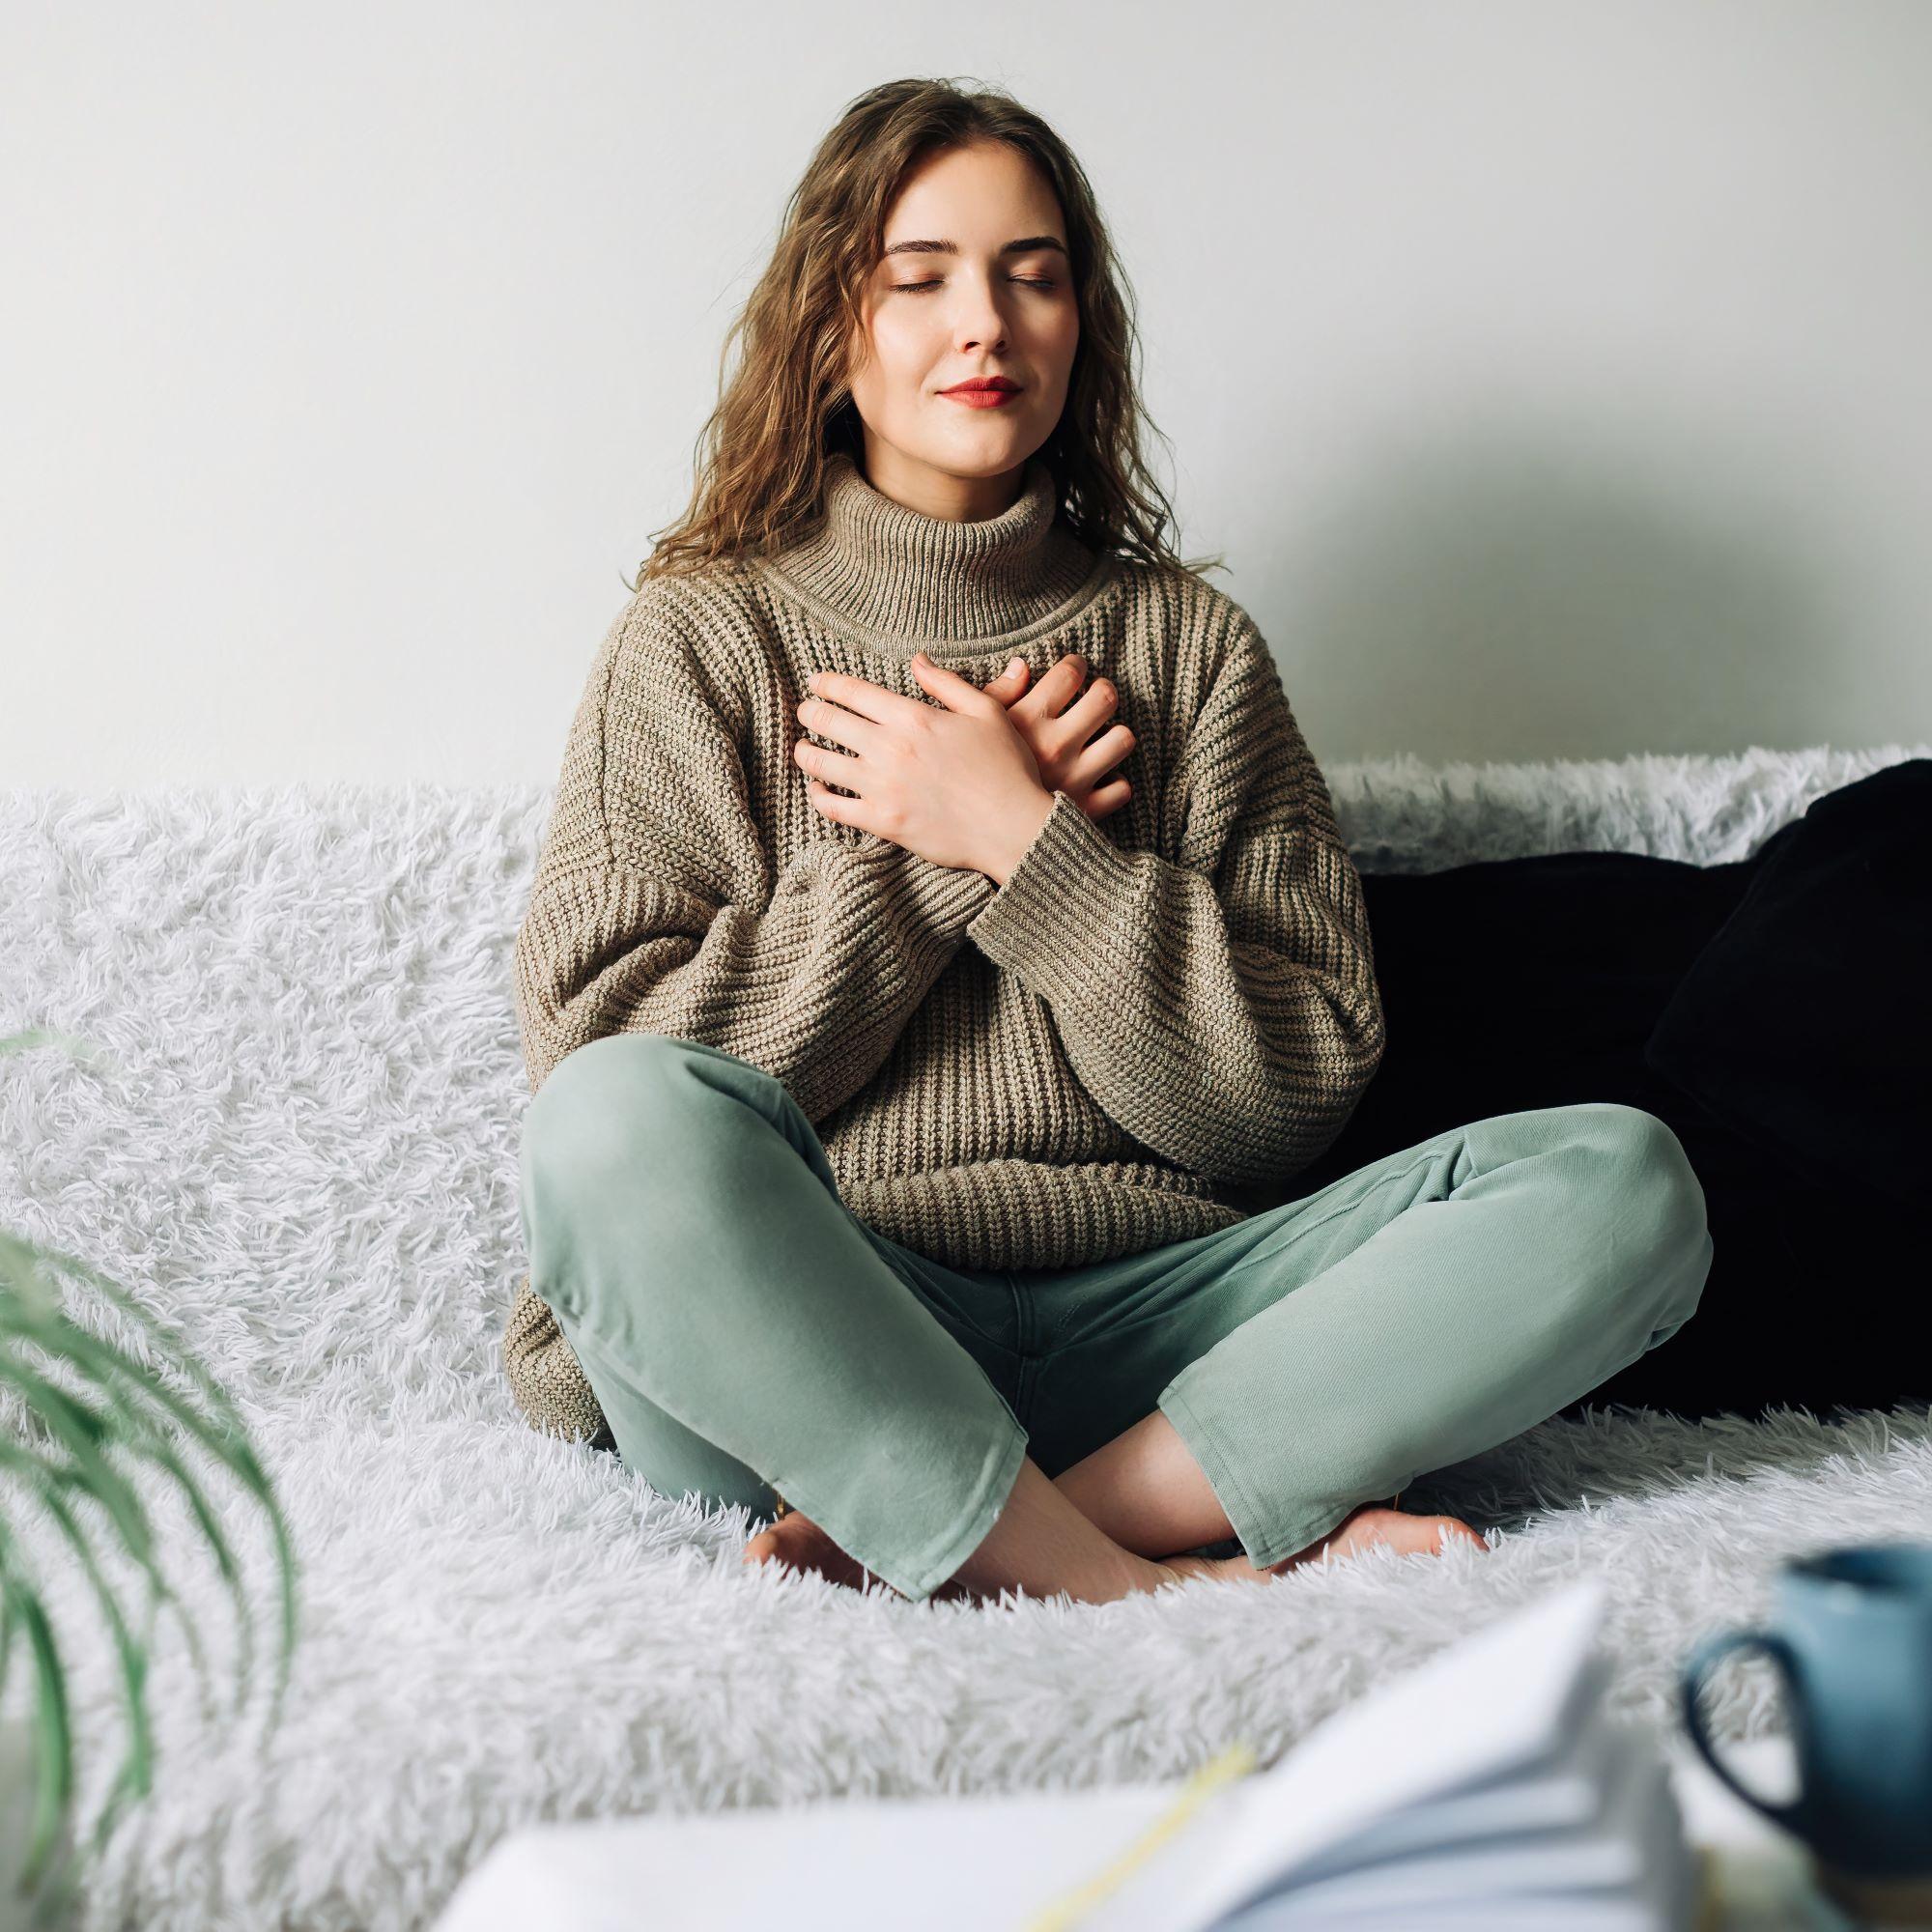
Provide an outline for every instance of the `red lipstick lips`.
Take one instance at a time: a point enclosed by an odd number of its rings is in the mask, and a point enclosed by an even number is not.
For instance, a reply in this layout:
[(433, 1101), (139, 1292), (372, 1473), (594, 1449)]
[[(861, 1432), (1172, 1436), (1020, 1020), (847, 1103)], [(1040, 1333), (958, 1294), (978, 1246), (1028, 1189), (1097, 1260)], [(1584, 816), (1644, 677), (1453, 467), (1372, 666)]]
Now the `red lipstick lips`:
[(1001, 376), (971, 378), (939, 393), (971, 407), (984, 408), (1001, 406), (1019, 391), (1019, 385), (1010, 379)]

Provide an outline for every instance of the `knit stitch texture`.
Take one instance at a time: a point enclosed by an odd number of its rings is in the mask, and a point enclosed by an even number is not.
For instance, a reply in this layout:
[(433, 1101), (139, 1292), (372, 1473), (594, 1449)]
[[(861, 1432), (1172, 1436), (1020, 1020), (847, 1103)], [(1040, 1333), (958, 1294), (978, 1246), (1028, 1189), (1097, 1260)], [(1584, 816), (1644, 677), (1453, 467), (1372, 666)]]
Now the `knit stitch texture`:
[[(1385, 1031), (1361, 883), (1264, 640), (1242, 607), (1191, 573), (1093, 553), (1061, 519), (1054, 476), (1034, 457), (1015, 503), (990, 520), (952, 523), (900, 506), (837, 455), (819, 518), (778, 552), (644, 581), (604, 637), (574, 718), (514, 957), (517, 1011), (531, 1094), (575, 1047), (618, 1030), (665, 1034), (724, 1048), (780, 1077), (814, 1126), (848, 1208), (905, 1246), (967, 1268), (1054, 1268), (1132, 1254), (1244, 1219), (1234, 1191), (1281, 1183), (1335, 1141), (1380, 1061)], [(932, 704), (909, 667), (919, 650), (981, 687), (1019, 655), (1036, 682), (1075, 650), (1120, 694), (1113, 719), (1133, 730), (1127, 806), (1094, 821), (1065, 791), (1007, 881), (942, 866), (818, 811), (792, 751), (798, 737), (845, 753), (796, 717), (812, 671), (840, 671)], [(552, 1311), (524, 1278), (503, 1339), (516, 1402), (537, 1429), (611, 1444), (606, 1418)]]

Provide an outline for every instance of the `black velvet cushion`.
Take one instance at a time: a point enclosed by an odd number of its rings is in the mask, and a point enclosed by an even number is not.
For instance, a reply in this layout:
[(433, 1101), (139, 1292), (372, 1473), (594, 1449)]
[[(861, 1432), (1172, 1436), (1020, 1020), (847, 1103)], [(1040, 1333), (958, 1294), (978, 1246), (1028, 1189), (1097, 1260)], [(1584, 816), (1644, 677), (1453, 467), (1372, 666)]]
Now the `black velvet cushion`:
[(1817, 1187), (1873, 1188), (1905, 1205), (1923, 1194), (1932, 1149), (1932, 760), (1918, 759), (1886, 768), (1819, 799), (1759, 849), (1741, 902), (1690, 967), (1659, 1019), (1645, 1053), (1646, 1065), (1735, 1132), (1788, 1163)]
[(1369, 1162), (1464, 1122), (1497, 1114), (1596, 1099), (1649, 1107), (1660, 1084), (1643, 1063), (1644, 1046), (1684, 973), (1734, 908), (1750, 881), (1752, 861), (1708, 867), (1642, 855), (1579, 851), (1474, 863), (1424, 874), (1364, 874), (1363, 885), (1388, 1031), (1383, 1062), (1336, 1143), (1274, 1198), (1297, 1199)]
[[(1754, 1134), (1667, 1080), (1645, 1057), (1657, 1024), (1763, 871), (1797, 843), (1794, 825), (1744, 861), (1708, 867), (1638, 854), (1574, 852), (1476, 863), (1423, 874), (1364, 874), (1363, 882), (1389, 1034), (1382, 1065), (1341, 1135), (1321, 1159), (1274, 1190), (1258, 1190), (1243, 1203), (1256, 1208), (1306, 1196), (1338, 1178), (1458, 1124), (1506, 1112), (1605, 1099), (1654, 1112), (1677, 1132), (1704, 1187), (1715, 1255), (1697, 1315), (1671, 1339), (1576, 1402), (1648, 1404), (1692, 1417), (1787, 1405), (1819, 1410), (1932, 1399), (1932, 1365), (1900, 1346), (1901, 1333), (1917, 1323), (1919, 1235), (1903, 1205), (1865, 1179), (1808, 1178)], [(1897, 946), (1896, 924), (1932, 905), (1923, 884), (1901, 887), (1880, 862), (1858, 873), (1836, 910), (1853, 960), (1868, 946)], [(1766, 969), (1788, 977), (1830, 970), (1789, 935), (1763, 942), (1797, 949)], [(1790, 1065), (1778, 1046), (1792, 1023), (1776, 1015), (1759, 1023), (1758, 1053), (1773, 1070)], [(1840, 1084), (1840, 1118), (1861, 1122), (1859, 1091), (1851, 1080)], [(1922, 1017), (1901, 994), (1892, 1025), (1923, 1027)], [(1728, 1037), (1748, 1065), (1747, 1018)], [(1849, 966), (1853, 986), (1865, 982), (1868, 967)]]

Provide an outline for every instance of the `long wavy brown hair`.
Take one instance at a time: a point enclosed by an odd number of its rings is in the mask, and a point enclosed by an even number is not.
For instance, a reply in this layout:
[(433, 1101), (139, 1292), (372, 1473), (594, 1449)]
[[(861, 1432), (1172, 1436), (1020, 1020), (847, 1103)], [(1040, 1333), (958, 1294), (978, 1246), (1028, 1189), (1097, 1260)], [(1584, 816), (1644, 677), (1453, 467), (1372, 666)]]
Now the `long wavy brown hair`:
[[(1190, 572), (1225, 566), (1222, 555), (1182, 560), (1167, 543), (1173, 511), (1141, 458), (1141, 425), (1157, 434), (1139, 398), (1134, 305), (1084, 171), (1047, 123), (999, 89), (963, 90), (947, 80), (912, 78), (878, 84), (854, 99), (818, 146), (787, 203), (772, 259), (724, 340), (720, 401), (698, 438), (695, 497), (683, 517), (657, 535), (655, 552), (639, 565), (639, 579), (699, 569), (714, 559), (776, 549), (820, 516), (827, 460), (841, 449), (862, 462), (863, 431), (848, 383), (848, 345), (863, 325), (862, 298), (882, 254), (886, 217), (908, 172), (932, 154), (980, 140), (1002, 141), (1030, 157), (1056, 193), (1064, 216), (1081, 326), (1065, 406), (1053, 434), (1037, 453), (1055, 475), (1062, 518), (1073, 535), (1094, 551)], [(728, 372), (734, 341), (744, 349), (734, 372)]]

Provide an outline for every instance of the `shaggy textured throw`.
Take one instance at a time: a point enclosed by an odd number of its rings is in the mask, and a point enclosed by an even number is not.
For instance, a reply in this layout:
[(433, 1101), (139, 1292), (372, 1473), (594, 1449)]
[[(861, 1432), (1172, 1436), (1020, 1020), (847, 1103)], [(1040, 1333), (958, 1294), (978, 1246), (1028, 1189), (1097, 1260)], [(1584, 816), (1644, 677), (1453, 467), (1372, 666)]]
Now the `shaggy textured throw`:
[[(301, 1570), (298, 1648), (280, 1727), (263, 1729), (271, 1624), (257, 1616), (255, 1697), (233, 1721), (229, 1593), (172, 1485), (144, 1484), (166, 1572), (210, 1653), (205, 1685), (170, 1611), (153, 1631), (156, 1789), (112, 1838), (86, 1924), (170, 1932), (421, 1928), (506, 1828), (539, 1819), (808, 1800), (846, 1792), (1004, 1791), (1179, 1777), (1238, 1737), (1270, 1763), (1319, 1720), (1379, 1681), (1577, 1574), (1608, 1579), (1616, 1709), (1670, 1728), (1676, 1666), (1698, 1633), (1759, 1613), (1782, 1555), (1842, 1539), (1932, 1536), (1932, 1419), (1922, 1410), (1684, 1423), (1623, 1409), (1554, 1422), (1412, 1487), (1405, 1507), (1451, 1510), (1490, 1532), (1490, 1552), (1364, 1559), (1259, 1585), (1199, 1583), (1107, 1605), (912, 1603), (739, 1563), (750, 1521), (658, 1495), (602, 1450), (535, 1434), (511, 1401), (497, 1344), (525, 1263), (517, 1215), (517, 1130), (528, 1091), (512, 1005), (511, 942), (530, 891), (549, 791), (339, 786), (311, 790), (0, 794), (0, 1030), (58, 1026), (92, 1041), (113, 1065), (84, 1067), (54, 1048), (0, 1061), (0, 1223), (86, 1257), (175, 1324), (239, 1402), (287, 1510)], [(1364, 873), (1584, 846), (1711, 862), (1743, 858), (1820, 795), (1929, 747), (1435, 770), (1408, 759), (1328, 767), (1341, 830)], [(68, 1666), (87, 1825), (127, 1740), (114, 1652), (90, 1586), (49, 1524), (9, 1487), (0, 1510), (27, 1543)], [(1768, 1670), (1731, 1665), (1709, 1708), (1720, 1736), (1754, 1736), (1783, 1721)], [(253, 1602), (271, 1608), (272, 1565), (260, 1515), (232, 1483), (209, 1479)], [(146, 1345), (106, 1304), (75, 1293), (75, 1316), (138, 1353)], [(136, 1608), (133, 1566), (109, 1556), (103, 1567)], [(24, 1710), (27, 1673), (14, 1668), (6, 1710)]]

